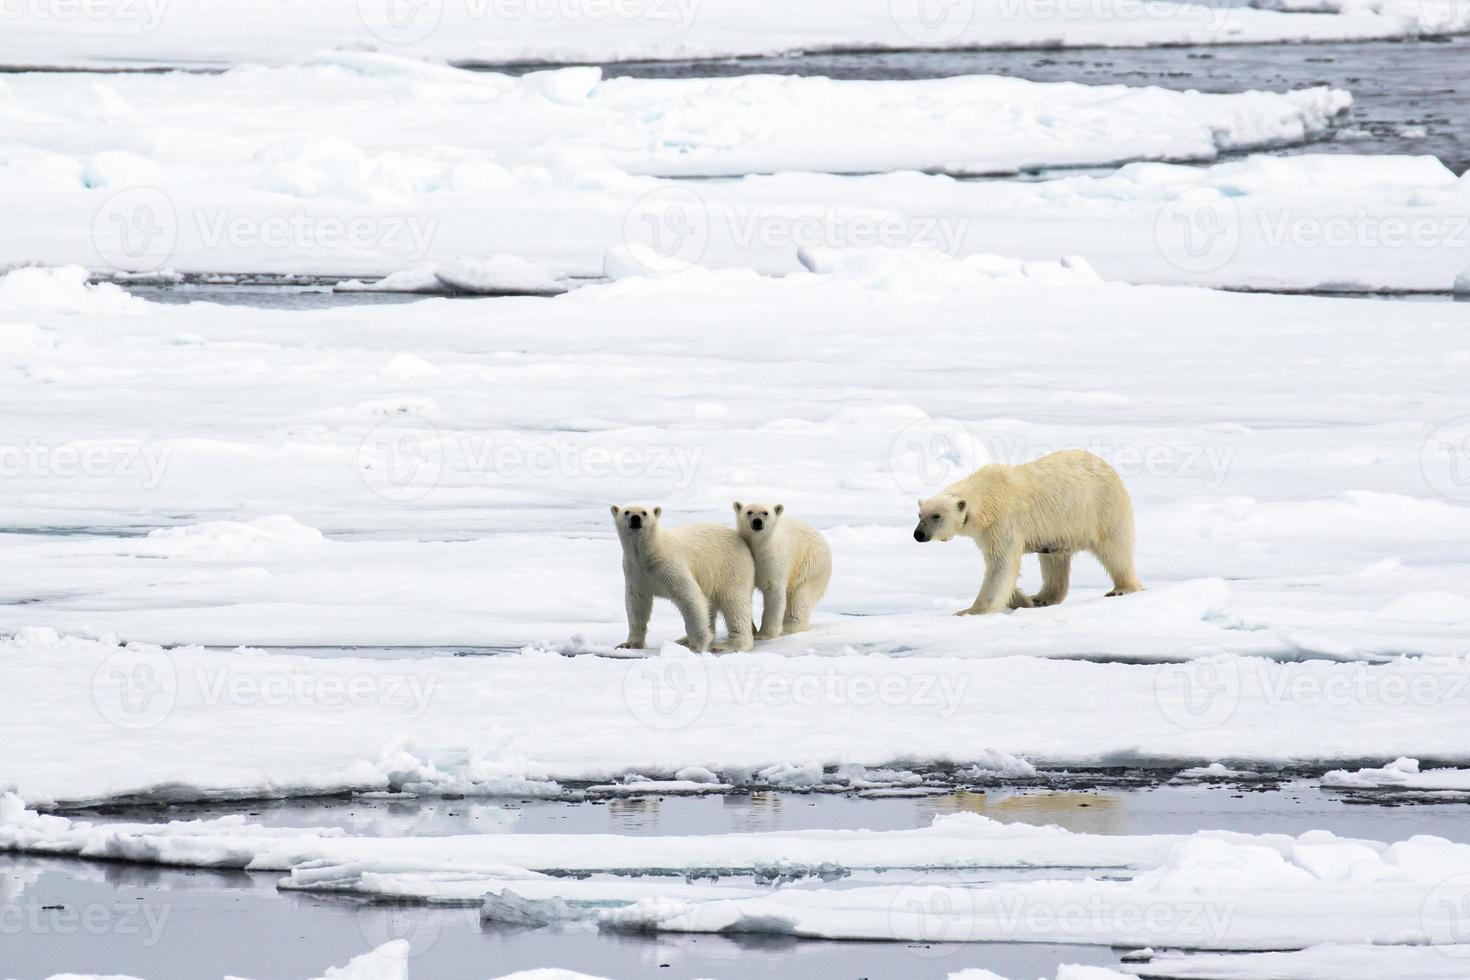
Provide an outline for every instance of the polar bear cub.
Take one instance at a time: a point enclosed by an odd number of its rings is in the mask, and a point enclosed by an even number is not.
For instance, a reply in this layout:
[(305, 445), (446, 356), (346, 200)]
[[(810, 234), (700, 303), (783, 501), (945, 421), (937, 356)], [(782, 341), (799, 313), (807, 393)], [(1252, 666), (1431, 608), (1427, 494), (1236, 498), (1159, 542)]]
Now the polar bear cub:
[(611, 511), (623, 551), (628, 638), (619, 648), (643, 649), (654, 598), (667, 598), (676, 604), (685, 623), (686, 635), (679, 642), (698, 652), (727, 649), (714, 646), (716, 615), (723, 616), (728, 632), (728, 649), (752, 650), (752, 598), (755, 570), (751, 551), (732, 529), (711, 522), (676, 528), (663, 528), (660, 522), (662, 507), (612, 506)]
[(825, 537), (800, 520), (784, 517), (784, 504), (743, 503), (736, 501), (733, 505), (739, 535), (748, 546), (755, 563), (755, 585), (763, 596), (763, 616), (756, 638), (767, 639), (807, 630), (811, 613), (826, 591), (831, 576), (831, 553)]
[[(1117, 472), (1103, 459), (1081, 450), (1063, 450), (1019, 466), (986, 465), (931, 499), (919, 501), (919, 520), (913, 536), (918, 542), (947, 541), (957, 534), (972, 538), (984, 554), (987, 570), (974, 604), (955, 615), (989, 614), (1009, 608), (1052, 605), (1063, 601), (1068, 593), (1071, 558), (1076, 551), (1091, 551), (1111, 576), (1114, 586), (1109, 597), (1143, 590), (1134, 568), (1134, 518), (1130, 496)], [(1022, 558), (1027, 552), (1040, 555), (1043, 588), (1032, 598), (1016, 588)]]

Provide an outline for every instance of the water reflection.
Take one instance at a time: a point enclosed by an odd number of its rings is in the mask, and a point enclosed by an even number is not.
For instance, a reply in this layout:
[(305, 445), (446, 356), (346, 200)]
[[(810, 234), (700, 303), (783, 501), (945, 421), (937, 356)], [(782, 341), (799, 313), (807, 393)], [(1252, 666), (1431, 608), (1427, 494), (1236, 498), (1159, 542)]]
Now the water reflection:
[(1097, 834), (1118, 834), (1126, 832), (1127, 816), (1124, 798), (1119, 794), (1069, 791), (1041, 791), (1020, 793), (1008, 791), (960, 791), (948, 795), (923, 798), (917, 801), (919, 813), (925, 817), (921, 824), (927, 824), (933, 817), (960, 812), (975, 813), (1000, 822), (1058, 826), (1070, 831)]
[(771, 832), (782, 828), (783, 795), (770, 791), (757, 791), (745, 794), (732, 794), (724, 797), (724, 809), (729, 821), (729, 831), (737, 833)]
[(606, 803), (614, 832), (647, 835), (658, 833), (661, 799), (657, 797), (613, 798)]

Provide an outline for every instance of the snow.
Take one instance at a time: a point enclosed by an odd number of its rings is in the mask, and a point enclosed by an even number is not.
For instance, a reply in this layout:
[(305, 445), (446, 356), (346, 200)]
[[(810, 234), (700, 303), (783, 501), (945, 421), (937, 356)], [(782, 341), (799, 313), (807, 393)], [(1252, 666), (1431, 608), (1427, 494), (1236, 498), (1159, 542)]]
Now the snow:
[(1325, 787), (1340, 789), (1402, 789), (1436, 791), (1450, 790), (1470, 791), (1470, 770), (1448, 768), (1421, 770), (1419, 760), (1402, 757), (1381, 768), (1366, 768), (1355, 771), (1333, 770), (1322, 776), (1321, 784)]
[[(663, 79), (603, 78), (597, 68), (572, 68), (513, 76), (434, 67), (385, 55), (340, 51), (299, 66), (238, 68), (217, 76), (114, 75), (104, 83), (86, 74), (50, 73), (13, 76), (14, 103), (0, 102), (10, 141), (6, 156), (51, 171), (63, 206), (81, 197), (93, 211), (106, 195), (130, 188), (155, 188), (181, 213), (228, 210), (231, 221), (180, 220), (179, 235), (211, 241), (240, 239), (239, 212), (328, 200), (368, 215), (407, 209), (424, 194), (522, 193), (545, 185), (611, 191), (628, 186), (627, 175), (718, 176), (800, 170), (848, 173), (898, 169), (970, 174), (1148, 159), (1209, 160), (1226, 151), (1297, 143), (1321, 135), (1352, 102), (1347, 92), (1321, 87), (1283, 93), (1216, 94), (971, 76), (912, 81), (848, 81), (796, 76)], [(129, 166), (100, 169), (94, 161), (126, 157)], [(348, 252), (361, 249), (360, 236), (343, 233)], [(23, 167), (17, 177), (35, 185)]]
[[(0, 65), (216, 67), (245, 61), (296, 62), (326, 48), (373, 48), (419, 57), (483, 63), (552, 62), (710, 58), (783, 53), (792, 51), (1174, 45), (1402, 38), (1470, 29), (1470, 16), (1461, 0), (1281, 0), (1254, 5), (1272, 10), (1199, 3), (1046, 3), (1019, 5), (990, 0), (930, 8), (911, 2), (876, 0), (813, 0), (795, 5), (773, 0), (644, 0), (614, 4), (575, 2), (424, 3), (401, 9), (379, 0), (322, 0), (305, 6), (282, 0), (140, 1), (126, 4), (11, 8), (0, 42)], [(232, 24), (227, 36), (216, 30), (221, 21)]]
[[(799, 268), (799, 249), (921, 245), (958, 255), (985, 253), (1048, 261), (1079, 255), (1105, 278), (1289, 289), (1451, 289), (1470, 245), (1470, 192), (1434, 158), (1353, 156), (1257, 157), (1200, 168), (1142, 162), (1102, 176), (1066, 176), (1040, 182), (961, 181), (913, 172), (842, 176), (889, 167), (968, 173), (1137, 159), (1212, 159), (1221, 151), (1296, 142), (1321, 135), (1349, 97), (1334, 90), (1216, 95), (974, 77), (913, 82), (835, 82), (821, 77), (599, 81), (596, 70), (572, 69), (514, 78), (419, 65), (383, 56), (343, 53), (302, 67), (238, 69), (219, 77), (31, 75), (16, 79), (6, 167), (0, 167), (0, 201), (37, 220), (9, 223), (0, 233), (5, 254), (117, 272), (163, 268), (369, 276), (412, 270), (395, 288), (426, 289), (426, 270), (485, 253), (485, 228), (496, 229), (495, 249), (539, 266), (545, 278), (682, 270), (694, 262), (786, 273)], [(795, 169), (827, 171), (680, 182), (649, 179), (646, 174), (762, 173)], [(149, 169), (96, 165), (124, 153)]]
[[(1129, 837), (1072, 833), (1058, 828), (1000, 823), (972, 813), (939, 816), (930, 827), (904, 831), (830, 830), (687, 836), (627, 836), (600, 834), (492, 834), (422, 837), (357, 837), (336, 829), (266, 827), (250, 824), (242, 816), (165, 823), (94, 823), (28, 811), (12, 793), (0, 801), (0, 847), (25, 853), (126, 859), (165, 865), (298, 872), (290, 880), (292, 886), (346, 889), (344, 868), (353, 876), (450, 874), (452, 884), (467, 876), (543, 879), (548, 873), (634, 875), (656, 873), (689, 879), (779, 872), (789, 876), (835, 876), (857, 871), (1024, 868), (1103, 868), (1117, 870), (1159, 864), (1184, 838), (1165, 835)], [(1272, 837), (1274, 846), (1289, 847), (1291, 838)]]
[(458, 258), (435, 270), (435, 276), (441, 284), (453, 291), (483, 295), (528, 295), (549, 296), (565, 292), (567, 287), (559, 282), (545, 270), (512, 255), (499, 254), (485, 260)]
[(1456, 904), (1470, 891), (1465, 849), (1436, 838), (1420, 837), (1390, 845), (1341, 840), (1323, 832), (1312, 832), (1284, 845), (1198, 833), (1177, 844), (1159, 865), (1128, 878), (1096, 877), (1000, 882), (983, 888), (936, 884), (863, 885), (841, 888), (781, 889), (764, 896), (706, 900), (680, 898), (646, 899), (599, 915), (603, 928), (683, 932), (754, 931), (814, 938), (968, 941), (1072, 942), (1121, 946), (1163, 945), (1181, 949), (1291, 949), (1327, 941), (1406, 943), (1440, 942), (1459, 927)]
[[(930, 255), (875, 277), (868, 261), (779, 279), (708, 269), (583, 287), (555, 299), (446, 300), (306, 312), (142, 303), (115, 314), (4, 313), (1, 401), (10, 432), (0, 489), (7, 623), (162, 644), (528, 647), (605, 654), (626, 635), (617, 544), (605, 517), (609, 501), (658, 501), (674, 521), (726, 520), (731, 499), (774, 496), (830, 537), (838, 571), (813, 632), (761, 646), (771, 656), (1040, 657), (1174, 661), (1235, 656), (1377, 662), (1422, 655), (1402, 669), (1430, 691), (1369, 691), (1408, 702), (1454, 694), (1440, 685), (1463, 646), (1470, 517), (1450, 459), (1437, 455), (1436, 421), (1461, 416), (1467, 309), (1459, 304), (1382, 304), (1089, 283), (1078, 272), (1066, 287), (1045, 284)], [(1072, 598), (1058, 608), (961, 621), (947, 616), (972, 598), (982, 571), (973, 548), (912, 542), (913, 501), (985, 461), (1017, 461), (1070, 445), (1098, 451), (1121, 471), (1136, 503), (1144, 593), (1111, 600), (1097, 564), (1078, 558)], [(1404, 740), (1343, 762), (1464, 757), (1455, 742)], [(1340, 669), (1323, 700), (1360, 699), (1380, 674), (1360, 665)], [(1243, 686), (1273, 690), (1275, 667), (1239, 662)], [(1059, 402), (1057, 392), (1108, 392), (1113, 404)], [(679, 636), (661, 603), (651, 633), (657, 643)], [(915, 449), (938, 444), (950, 452), (933, 472)], [(51, 527), (110, 529), (81, 537), (25, 533)], [(1246, 761), (1226, 750), (1187, 759), (1191, 763)]]
[[(1382, 304), (1096, 283), (1083, 266), (876, 253), (806, 256), (815, 269), (780, 278), (702, 269), (583, 287), (555, 299), (452, 300), (307, 312), (128, 302), (76, 316), (92, 294), (77, 274), (18, 269), (0, 282), (9, 296), (64, 281), (66, 303), (5, 312), (1, 399), (11, 433), (0, 497), (7, 561), (0, 571), (12, 639), (0, 646), (0, 688), (15, 693), (0, 738), (34, 747), (0, 766), (0, 779), (34, 803), (361, 791), (550, 793), (561, 783), (705, 784), (680, 771), (696, 767), (723, 783), (887, 791), (915, 784), (871, 773), (941, 764), (1026, 774), (1037, 766), (1306, 764), (1358, 768), (1403, 756), (1469, 765), (1463, 632), (1470, 519), (1430, 422), (1460, 415), (1467, 310), (1457, 304)], [(765, 644), (753, 656), (610, 658), (625, 629), (617, 544), (605, 516), (609, 500), (661, 501), (672, 520), (725, 519), (732, 498), (773, 496), (829, 535), (838, 572), (810, 633)], [(954, 619), (981, 577), (974, 549), (911, 542), (912, 501), (977, 464), (1075, 445), (1103, 453), (1121, 470), (1136, 502), (1144, 593), (1110, 600), (1100, 568), (1080, 557), (1065, 605), (982, 619)], [(289, 647), (401, 645), (502, 654), (389, 661), (296, 656)], [(685, 707), (660, 715), (647, 692), (680, 677), (700, 685)], [(661, 644), (679, 635), (670, 608), (658, 606), (651, 636)], [(945, 448), (941, 470), (925, 470), (913, 446)], [(154, 691), (174, 683), (130, 715), (117, 695)], [(45, 527), (97, 529), (83, 536), (34, 533)]]
[(682, 791), (707, 791), (708, 784), (676, 777), (691, 766), (716, 774), (722, 784), (828, 790), (913, 786), (902, 769), (932, 765), (960, 767), (957, 778), (992, 779), (996, 770), (1032, 775), (1034, 766), (1190, 765), (1207, 759), (1240, 758), (1281, 765), (1338, 763), (1403, 752), (1470, 760), (1463, 727), (1465, 659), (1407, 659), (1380, 666), (1225, 657), (1157, 666), (1015, 657), (893, 658), (869, 654), (696, 656), (671, 645), (649, 659), (621, 660), (529, 649), (516, 655), (377, 660), (151, 646), (67, 637), (34, 626), (0, 644), (0, 681), (16, 702), (0, 723), (0, 738), (32, 748), (6, 761), (0, 776), (31, 804), (269, 797), (350, 791), (488, 795), (548, 794), (559, 784), (643, 783), (656, 792), (669, 779)]
[(1158, 956), (1146, 964), (1125, 967), (1139, 977), (1178, 980), (1340, 980), (1349, 977), (1370, 977), (1376, 980), (1462, 980), (1470, 969), (1470, 945), (1406, 946), (1383, 946), (1332, 943), (1289, 952), (1267, 952), (1235, 955), (1173, 954)]
[[(841, 176), (887, 169), (987, 173), (1132, 160), (1214, 160), (1219, 153), (1320, 138), (1349, 103), (1348, 93), (1323, 88), (1225, 95), (972, 77), (898, 83), (759, 76), (731, 79), (601, 80), (597, 69), (564, 69), (517, 78), (431, 66), (381, 55), (342, 52), (303, 66), (237, 69), (220, 76), (35, 74), (16, 76), (0, 109), (10, 141), (0, 153), (0, 203), (26, 219), (0, 227), (2, 253), (53, 264), (81, 264), (112, 275), (171, 270), (373, 277), (396, 274), (383, 288), (425, 291), (431, 269), (477, 289), (552, 292), (563, 276), (593, 277), (632, 270), (679, 271), (696, 262), (790, 272), (800, 247), (929, 245), (957, 254), (992, 253), (1054, 261), (1078, 253), (1095, 263), (1113, 250), (1035, 237), (1034, 209), (1071, 214), (1098, 243), (1097, 213), (1122, 193), (1138, 197), (1133, 235), (1151, 279), (1182, 277), (1154, 242), (1156, 212), (1197, 179), (1190, 167), (1128, 177), (1122, 189), (961, 182), (910, 172), (867, 177)], [(1457, 205), (1432, 168), (1405, 165), (1375, 183), (1395, 219), (1448, 223)], [(1298, 199), (1312, 186), (1360, 191), (1363, 179), (1351, 165), (1311, 183), (1289, 172), (1279, 180)], [(486, 228), (495, 230), (496, 267), (454, 275), (452, 269), (486, 254)], [(647, 176), (772, 173), (770, 177), (672, 182)], [(1267, 229), (1270, 248), (1304, 252), (1299, 236)], [(1442, 250), (1431, 251), (1434, 260), (1420, 276), (1453, 279)], [(1249, 253), (1258, 237), (1248, 220), (1241, 236)], [(1329, 197), (1319, 210), (1336, 215), (1343, 204)]]
[[(218, 73), (10, 73), (0, 84), (0, 405), (8, 432), (0, 448), (0, 691), (0, 852), (254, 872), (286, 893), (463, 908), (492, 927), (892, 941), (1078, 943), (1124, 951), (1122, 970), (1062, 965), (1056, 978), (1464, 976), (1470, 846), (1423, 835), (1385, 842), (1311, 833), (1089, 834), (950, 813), (919, 829), (653, 835), (525, 833), (504, 797), (574, 800), (773, 791), (895, 798), (1046, 777), (1051, 769), (1153, 768), (1189, 784), (1303, 766), (1328, 789), (1453, 796), (1470, 789), (1470, 585), (1463, 393), (1470, 311), (1453, 303), (1381, 304), (1200, 290), (1464, 291), (1470, 185), (1432, 157), (1260, 156), (1330, 136), (1353, 98), (1333, 88), (1213, 94), (974, 77), (885, 82), (778, 76), (611, 80), (590, 64), (510, 76), (455, 64), (714, 57), (771, 52), (1408, 38), (1470, 29), (1464, 0), (1258, 0), (1253, 6), (959, 3), (936, 25), (907, 0), (714, 0), (633, 5), (412, 4), (410, 21), (385, 19), (375, 0), (134, 0), (0, 8), (0, 63), (224, 69)], [(648, 651), (618, 651), (625, 618), (609, 500), (662, 503), (669, 521), (725, 520), (733, 498), (780, 500), (829, 537), (838, 573), (810, 631), (731, 656), (690, 654), (661, 603)], [(1097, 564), (1080, 558), (1066, 604), (977, 620), (952, 617), (979, 584), (974, 550), (911, 542), (912, 502), (977, 466), (1078, 445), (1107, 457), (1134, 494), (1145, 592), (1112, 599)], [(198, 820), (76, 818), (76, 806), (322, 795), (485, 798), (475, 834), (263, 823), (241, 813)], [(318, 277), (343, 292), (461, 295), (309, 311), (145, 302), (118, 287), (244, 273)], [(393, 941), (318, 980), (408, 980), (414, 948)]]
[[(494, 251), (537, 266), (533, 291), (560, 278), (681, 271), (696, 263), (786, 273), (800, 269), (800, 251), (923, 246), (957, 256), (996, 255), (1053, 263), (1077, 255), (1106, 279), (1285, 289), (1449, 291), (1470, 247), (1470, 187), (1433, 158), (1355, 156), (1253, 157), (1204, 168), (1139, 162), (1111, 173), (1027, 182), (955, 180), (945, 174), (1142, 160), (1214, 159), (1221, 153), (1322, 137), (1350, 97), (1332, 89), (1219, 95), (973, 77), (911, 82), (855, 82), (762, 76), (733, 79), (599, 80), (596, 69), (569, 69), (516, 78), (427, 66), (378, 55), (342, 53), (302, 67), (238, 69), (218, 77), (17, 75), (14, 109), (0, 103), (11, 141), (0, 156), (0, 204), (29, 219), (0, 227), (0, 250), (25, 261), (83, 265), (112, 275), (162, 269), (370, 277), (398, 273), (392, 289), (439, 289), (429, 271), (486, 255), (486, 228), (494, 228)], [(149, 171), (98, 168), (95, 161), (125, 153)], [(667, 180), (647, 175), (748, 174), (734, 180)]]
[[(814, 831), (673, 837), (531, 834), (371, 838), (328, 829), (253, 826), (241, 816), (153, 824), (95, 823), (35, 813), (12, 794), (0, 800), (0, 848), (36, 854), (85, 856), (184, 866), (289, 872), (279, 888), (480, 906), (484, 919), (521, 924), (587, 922), (609, 931), (746, 932), (840, 939), (972, 942), (1015, 941), (1252, 950), (1297, 949), (1325, 942), (1442, 943), (1458, 929), (1457, 905), (1470, 895), (1470, 846), (1428, 836), (1391, 843), (1345, 839), (1317, 830), (1296, 837), (1207, 831), (1181, 836), (1088, 835), (1047, 827), (999, 823), (969, 812), (939, 817), (927, 828), (903, 831)], [(774, 887), (718, 880), (751, 874), (778, 882)], [(999, 874), (1005, 869), (1029, 869), (1025, 878)], [(1309, 906), (1313, 916), (1291, 914)], [(963, 871), (976, 880), (954, 880)]]
[[(87, 284), (88, 271), (78, 265), (58, 268), (27, 267), (12, 270), (0, 277), (0, 311), (9, 316), (46, 314), (79, 315), (117, 315), (139, 312), (147, 305), (114, 284)], [(19, 331), (24, 325), (6, 324), (7, 331)], [(20, 339), (13, 334), (10, 339)]]

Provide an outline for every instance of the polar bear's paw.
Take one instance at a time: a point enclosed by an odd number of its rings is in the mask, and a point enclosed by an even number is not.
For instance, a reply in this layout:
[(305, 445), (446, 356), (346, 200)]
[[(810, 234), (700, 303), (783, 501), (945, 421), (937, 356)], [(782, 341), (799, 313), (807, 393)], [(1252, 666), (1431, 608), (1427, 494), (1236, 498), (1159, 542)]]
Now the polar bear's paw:
[(1142, 586), (1136, 586), (1138, 587), (1117, 588), (1105, 593), (1105, 597), (1116, 597), (1139, 592), (1144, 590)]
[(646, 649), (645, 645), (641, 643), (637, 644), (625, 642), (617, 645), (616, 649)]

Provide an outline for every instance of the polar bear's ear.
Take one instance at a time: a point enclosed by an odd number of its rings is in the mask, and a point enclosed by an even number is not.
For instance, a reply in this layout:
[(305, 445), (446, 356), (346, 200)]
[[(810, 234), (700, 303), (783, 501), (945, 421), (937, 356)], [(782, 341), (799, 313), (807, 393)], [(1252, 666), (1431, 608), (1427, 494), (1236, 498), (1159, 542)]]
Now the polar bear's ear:
[(661, 506), (657, 506), (653, 508), (653, 513), (655, 517), (661, 517), (662, 511)]
[(966, 501), (963, 499), (959, 499), (957, 502), (957, 508), (960, 513), (964, 513), (966, 509)]
[(782, 515), (784, 511), (784, 504), (779, 503), (775, 505), (774, 510), (775, 514), (778, 516)]
[(733, 501), (733, 508), (734, 512), (738, 514), (742, 510), (743, 504), (739, 501)]
[(619, 515), (621, 509), (619, 505), (613, 504), (611, 507), (611, 514), (615, 517)]

